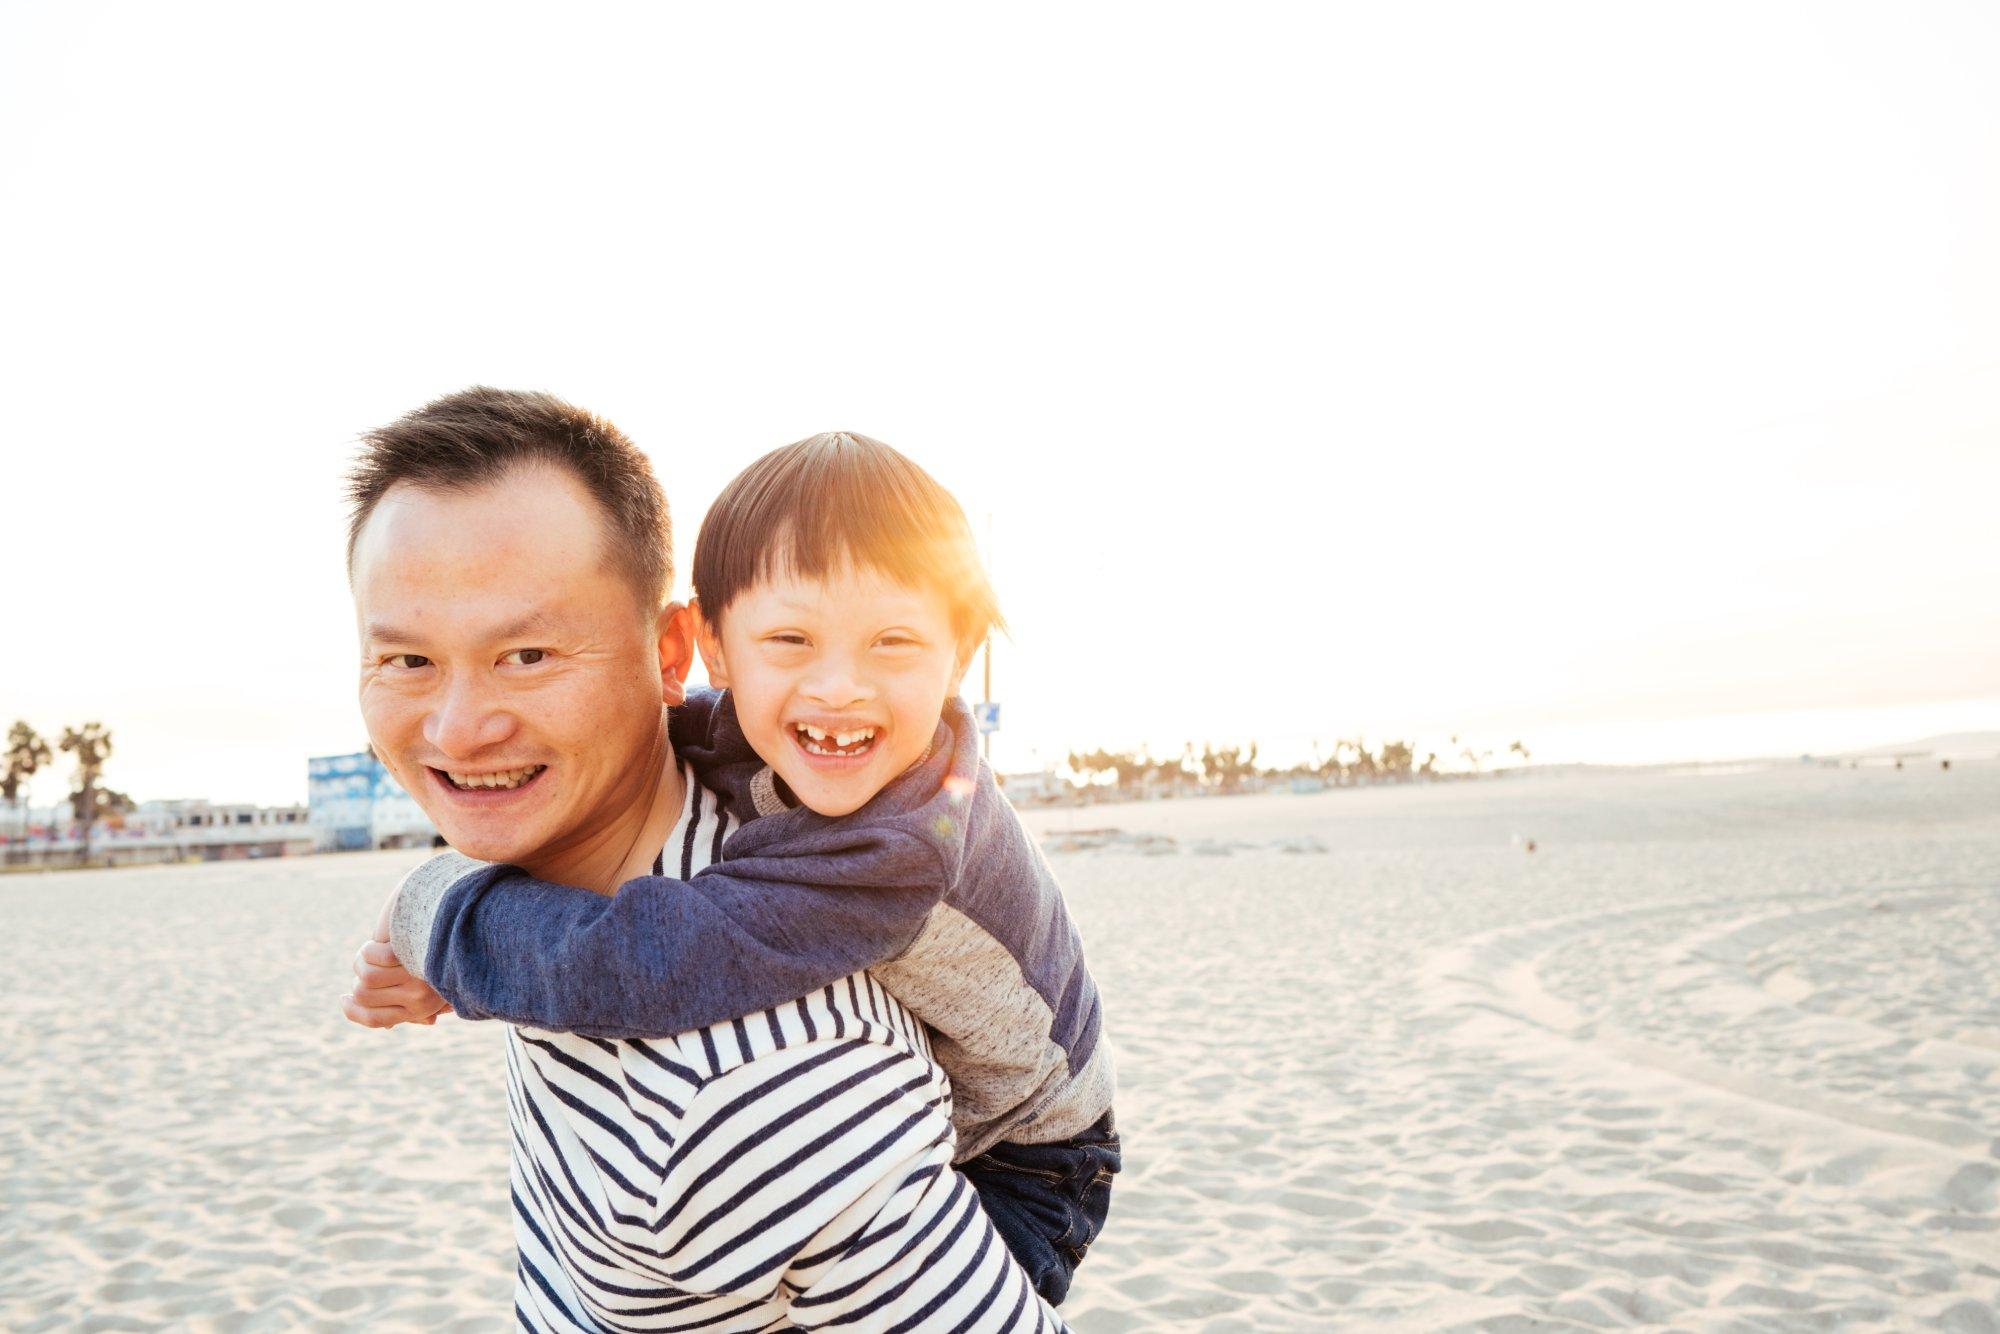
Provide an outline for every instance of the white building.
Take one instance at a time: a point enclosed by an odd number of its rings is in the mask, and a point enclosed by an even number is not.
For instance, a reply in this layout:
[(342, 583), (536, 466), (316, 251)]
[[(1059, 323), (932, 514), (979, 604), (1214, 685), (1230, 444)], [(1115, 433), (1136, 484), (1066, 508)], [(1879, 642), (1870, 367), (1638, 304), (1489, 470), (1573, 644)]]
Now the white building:
[(996, 774), (996, 780), (1010, 802), (1017, 807), (1051, 803), (1069, 797), (1072, 793), (1071, 785), (1059, 778), (1053, 769), (1036, 772)]
[[(89, 837), (89, 860), (116, 865), (199, 860), (230, 860), (301, 854), (312, 850), (312, 835), (304, 806), (216, 805), (203, 800), (147, 801), (130, 813), (100, 817)], [(13, 818), (0, 817), (0, 860), (9, 865), (64, 865), (77, 861), (84, 848), (83, 831), (70, 802), (58, 806), (23, 812)]]
[(308, 806), (315, 847), (322, 852), (431, 845), (436, 837), (436, 829), (424, 812), (370, 751), (344, 755), (317, 757), (308, 760)]

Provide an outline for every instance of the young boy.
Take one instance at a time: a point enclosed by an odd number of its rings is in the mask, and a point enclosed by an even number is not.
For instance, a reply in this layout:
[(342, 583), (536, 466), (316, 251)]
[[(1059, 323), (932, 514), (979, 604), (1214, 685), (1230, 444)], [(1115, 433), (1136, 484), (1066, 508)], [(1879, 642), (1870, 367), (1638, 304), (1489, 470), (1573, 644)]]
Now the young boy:
[(808, 995), (864, 969), (926, 1024), (933, 1054), (950, 1077), (958, 1165), (1042, 1296), (1057, 1304), (1105, 1218), (1121, 1152), (1110, 1109), (1114, 1077), (1095, 987), (1051, 871), (978, 756), (978, 734), (957, 689), (973, 652), (1000, 618), (960, 506), (928, 474), (893, 449), (865, 437), (829, 433), (764, 456), (726, 487), (701, 526), (694, 562), (698, 644), (717, 691), (697, 692), (671, 715), (672, 746), (740, 824), (697, 874), (656, 860), (655, 875), (627, 882), (611, 898), (537, 881), (517, 869), (442, 855), (410, 875), (390, 913), (395, 954), (461, 1015), (604, 1039), (686, 1033)]

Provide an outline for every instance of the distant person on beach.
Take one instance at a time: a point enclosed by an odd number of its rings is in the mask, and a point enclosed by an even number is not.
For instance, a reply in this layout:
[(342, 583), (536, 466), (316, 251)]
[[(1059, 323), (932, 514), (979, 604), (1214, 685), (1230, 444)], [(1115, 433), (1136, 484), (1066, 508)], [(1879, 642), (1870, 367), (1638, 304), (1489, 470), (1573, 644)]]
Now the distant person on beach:
[[(879, 559), (880, 517), (809, 485), (789, 489), (790, 548), (736, 540), (709, 620), (669, 603), (665, 505), (644, 458), (608, 425), (548, 397), (474, 389), (372, 433), (355, 474), (351, 565), (364, 645), (362, 702), (377, 750), (461, 852), (524, 870), (483, 868), (451, 854), (420, 867), (394, 902), (396, 949), (370, 942), (349, 1017), (375, 1025), (432, 1018), (445, 1002), (397, 962), (405, 958), (463, 1011), (564, 1031), (508, 1030), (519, 1320), (530, 1328), (591, 1329), (670, 1309), (674, 1327), (1060, 1328), (1005, 1247), (1066, 1246), (1061, 1283), (1100, 1222), (1117, 1156), (1096, 998), (1054, 883), (985, 773), (956, 687), (977, 636), (928, 563), (913, 583)], [(701, 694), (669, 724), (698, 636), (727, 695)], [(850, 657), (857, 618), (897, 599), (893, 629)], [(841, 437), (819, 442), (883, 462), (894, 452)], [(853, 688), (793, 718), (820, 681)], [(781, 628), (757, 632), (771, 599), (788, 596)], [(997, 1191), (979, 1173), (1028, 1178), (1029, 1190)], [(769, 487), (738, 496), (744, 516), (756, 516)], [(983, 1140), (964, 1158), (952, 1122)], [(775, 714), (752, 682), (780, 682)], [(966, 1083), (955, 1089), (939, 1066), (958, 1060)], [(836, 512), (859, 529), (814, 528)]]

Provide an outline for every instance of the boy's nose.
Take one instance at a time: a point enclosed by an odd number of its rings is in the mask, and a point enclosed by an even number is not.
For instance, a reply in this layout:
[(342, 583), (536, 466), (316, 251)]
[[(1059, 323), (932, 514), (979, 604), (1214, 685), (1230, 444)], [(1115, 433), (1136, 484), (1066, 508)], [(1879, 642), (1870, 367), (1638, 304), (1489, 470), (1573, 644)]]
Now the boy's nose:
[(847, 665), (828, 664), (803, 684), (803, 693), (814, 702), (830, 709), (840, 709), (866, 700), (871, 693), (859, 674)]

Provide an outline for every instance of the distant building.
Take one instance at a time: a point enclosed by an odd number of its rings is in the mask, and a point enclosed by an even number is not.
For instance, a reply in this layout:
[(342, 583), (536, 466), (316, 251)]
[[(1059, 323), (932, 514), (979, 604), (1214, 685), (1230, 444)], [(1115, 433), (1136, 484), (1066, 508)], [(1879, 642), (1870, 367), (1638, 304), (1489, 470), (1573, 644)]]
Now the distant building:
[(371, 751), (313, 758), (308, 760), (308, 804), (313, 840), (318, 851), (338, 851), (430, 845), (436, 835), (435, 826)]
[(306, 806), (263, 807), (245, 804), (217, 805), (202, 799), (145, 802), (123, 820), (127, 831), (135, 826), (154, 831), (178, 844), (186, 857), (212, 861), (300, 854), (314, 850)]
[[(130, 812), (102, 817), (91, 832), (88, 851), (92, 863), (118, 865), (167, 862), (236, 860), (300, 854), (312, 851), (314, 842), (304, 806), (217, 805), (203, 800), (146, 801)], [(83, 831), (70, 802), (59, 806), (20, 813), (24, 817), (0, 829), (0, 860), (11, 865), (66, 865), (77, 860), (83, 848)]]
[(996, 780), (1012, 804), (1018, 807), (1030, 805), (1052, 803), (1070, 794), (1070, 785), (1060, 779), (1053, 770), (996, 775)]

